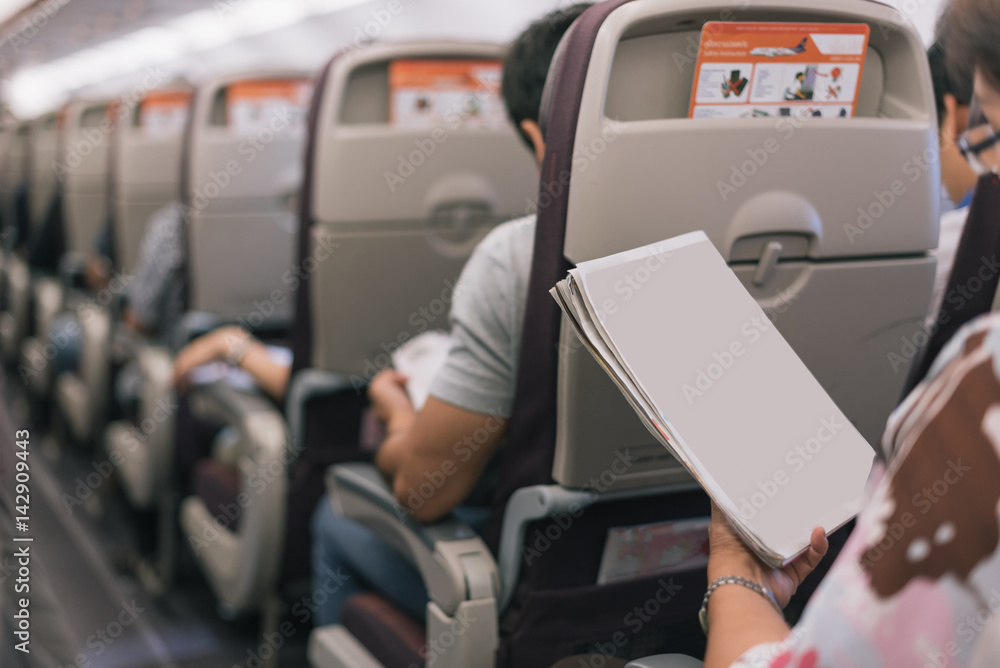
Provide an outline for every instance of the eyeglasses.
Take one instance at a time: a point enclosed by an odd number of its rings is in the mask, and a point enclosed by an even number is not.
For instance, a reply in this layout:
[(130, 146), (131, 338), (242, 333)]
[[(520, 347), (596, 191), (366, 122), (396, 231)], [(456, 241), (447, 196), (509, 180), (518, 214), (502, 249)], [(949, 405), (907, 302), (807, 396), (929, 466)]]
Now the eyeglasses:
[(983, 174), (990, 172), (997, 173), (1000, 166), (1000, 151), (997, 146), (1000, 138), (990, 124), (984, 124), (969, 129), (958, 138), (958, 146), (962, 154), (976, 173)]

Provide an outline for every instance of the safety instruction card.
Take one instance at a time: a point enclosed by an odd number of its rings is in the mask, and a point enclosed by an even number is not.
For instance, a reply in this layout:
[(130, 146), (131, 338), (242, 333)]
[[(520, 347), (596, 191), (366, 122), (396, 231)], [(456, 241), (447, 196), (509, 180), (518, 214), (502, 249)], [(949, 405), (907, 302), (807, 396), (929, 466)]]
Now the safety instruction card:
[(506, 113), (500, 93), (501, 63), (496, 60), (408, 60), (392, 61), (389, 70), (390, 100), (389, 120), (395, 127), (412, 128), (432, 128), (442, 126), (448, 129), (503, 129), (508, 123)]
[(276, 134), (298, 133), (304, 131), (314, 83), (308, 79), (265, 79), (236, 82), (227, 87), (226, 98), (227, 124), (231, 132), (240, 135), (248, 135), (270, 132)]
[(854, 117), (870, 31), (868, 24), (752, 23), (710, 22), (703, 27), (689, 111), (690, 118), (809, 117)]

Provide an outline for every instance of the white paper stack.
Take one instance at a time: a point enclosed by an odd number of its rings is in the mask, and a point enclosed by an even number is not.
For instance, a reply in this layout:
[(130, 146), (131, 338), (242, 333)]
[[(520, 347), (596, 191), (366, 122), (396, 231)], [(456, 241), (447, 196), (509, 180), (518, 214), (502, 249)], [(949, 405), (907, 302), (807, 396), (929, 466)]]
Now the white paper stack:
[(452, 341), (450, 334), (441, 331), (431, 330), (417, 336), (400, 346), (392, 355), (393, 366), (398, 372), (407, 377), (407, 392), (415, 409), (420, 410), (428, 397), (433, 380), (445, 363)]
[(863, 490), (875, 456), (871, 447), (837, 407), (747, 291), (703, 232), (694, 232), (641, 248), (580, 264), (551, 291), (584, 343), (624, 394), (651, 433), (690, 471), (729, 519), (734, 528), (764, 561), (775, 566), (787, 563), (807, 548), (813, 526), (832, 532), (860, 511)]

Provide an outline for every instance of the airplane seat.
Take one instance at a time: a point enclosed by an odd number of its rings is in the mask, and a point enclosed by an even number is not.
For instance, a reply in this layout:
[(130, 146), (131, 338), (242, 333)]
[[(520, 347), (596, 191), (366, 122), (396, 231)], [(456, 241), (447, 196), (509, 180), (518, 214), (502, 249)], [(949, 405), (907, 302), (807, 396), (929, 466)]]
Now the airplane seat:
[[(189, 86), (176, 86), (151, 91), (124, 112), (116, 124), (111, 144), (109, 183), (110, 218), (117, 271), (126, 277), (134, 277), (139, 259), (141, 242), (151, 215), (179, 197), (182, 149), (193, 93)], [(99, 351), (93, 362), (95, 368), (119, 367), (133, 357), (140, 372), (139, 400), (124, 418), (108, 425), (104, 434), (105, 450), (121, 463), (120, 478), (124, 492), (132, 505), (141, 510), (153, 508), (168, 490), (174, 439), (173, 424), (160, 419), (157, 401), (172, 400), (172, 356), (164, 346), (143, 346), (143, 338), (123, 323), (117, 321), (112, 327), (110, 342), (102, 343), (101, 333), (84, 327), (83, 337)], [(141, 446), (131, 447), (136, 442), (129, 439), (137, 424), (143, 437)], [(117, 457), (129, 449), (132, 457)], [(107, 356), (103, 364), (98, 358), (103, 354)], [(144, 429), (143, 425), (160, 427)]]
[[(173, 351), (196, 335), (221, 324), (239, 323), (266, 333), (280, 332), (288, 326), (289, 306), (270, 302), (275, 293), (285, 288), (281, 278), (291, 265), (294, 237), (293, 214), (289, 209), (300, 183), (299, 153), (303, 143), (302, 116), (312, 88), (305, 71), (275, 68), (209, 77), (195, 87), (180, 152), (178, 176), (188, 252), (185, 287), (186, 313), (157, 346), (133, 336), (130, 347), (137, 363), (141, 388), (132, 417), (112, 424), (106, 432), (105, 446), (117, 461), (130, 501), (141, 508), (155, 508), (161, 511), (161, 569), (168, 577), (173, 563), (172, 525), (174, 502), (174, 435), (178, 416), (174, 406), (172, 379)], [(282, 421), (263, 410), (272, 403), (259, 397), (221, 384), (192, 391), (190, 398), (191, 409), (215, 411), (223, 421), (234, 426), (249, 448), (267, 462), (265, 451), (274, 440), (284, 445)], [(143, 172), (120, 193), (133, 223), (140, 207), (165, 192), (160, 168)], [(146, 137), (133, 135), (124, 141), (122, 161), (146, 159), (140, 149), (154, 147), (163, 158), (172, 156), (176, 128), (162, 137), (163, 127), (139, 129)], [(135, 263), (129, 240), (135, 236), (131, 230), (123, 232), (123, 263)], [(175, 107), (182, 103), (173, 93), (168, 100), (160, 96), (154, 106)], [(226, 580), (241, 592), (257, 587), (251, 582)], [(236, 558), (228, 552), (222, 558), (223, 569)], [(221, 541), (215, 545), (222, 550), (233, 542)], [(154, 116), (175, 113), (162, 108)], [(247, 531), (255, 532), (254, 522), (247, 522)], [(138, 443), (134, 437), (136, 429), (142, 429)], [(271, 494), (281, 494), (276, 484)]]
[(30, 126), (29, 121), (21, 121), (13, 129), (9, 145), (9, 152), (3, 163), (3, 217), (6, 235), (3, 240), (4, 262), (0, 276), (0, 349), (5, 365), (10, 365), (20, 359), (20, 344), (29, 319), (27, 297), (28, 293), (29, 271), (24, 258), (25, 239), (28, 221), (27, 204), (28, 153)]
[(192, 90), (188, 87), (179, 86), (154, 90), (146, 94), (117, 125), (112, 143), (110, 194), (110, 206), (118, 271), (128, 276), (134, 274), (139, 258), (140, 246), (147, 222), (153, 213), (178, 197), (180, 189), (180, 166), (184, 129), (189, 112)]
[[(101, 114), (100, 104), (88, 104), (74, 123), (74, 113), (69, 114), (70, 148), (81, 141), (94, 144), (96, 149), (66, 176), (67, 229), (77, 240), (71, 244), (81, 256), (93, 251), (93, 241), (105, 225), (110, 224), (116, 276), (105, 293), (84, 297), (81, 292), (72, 307), (79, 325), (82, 351), (77, 366), (56, 380), (56, 399), (75, 439), (88, 444), (101, 436), (113, 409), (112, 383), (114, 370), (125, 362), (114, 358), (117, 349), (120, 357), (128, 357), (136, 338), (115, 317), (138, 260), (139, 246), (150, 214), (178, 197), (181, 143), (191, 95), (189, 89), (180, 87), (153, 90), (132, 105), (119, 102)], [(124, 477), (131, 498), (138, 507), (146, 507), (155, 490), (143, 474)], [(149, 394), (151, 378), (144, 378), (144, 389)], [(151, 366), (154, 352), (142, 356)], [(116, 428), (113, 433), (123, 435), (129, 432)], [(88, 141), (88, 137), (100, 136), (100, 141)], [(139, 424), (150, 415), (137, 416)], [(157, 372), (152, 376), (168, 381)]]
[(629, 662), (625, 668), (701, 668), (704, 662), (685, 655), (675, 654), (670, 655), (659, 655), (647, 657)]
[(28, 149), (28, 223), (26, 231), (27, 268), (15, 268), (18, 277), (10, 286), (11, 301), (16, 304), (27, 321), (17, 323), (14, 329), (21, 335), (18, 352), (26, 384), (36, 398), (44, 399), (52, 374), (51, 357), (44, 355), (46, 342), (42, 340), (62, 306), (62, 289), (58, 275), (59, 263), (65, 251), (65, 230), (63, 224), (63, 208), (58, 175), (62, 161), (59, 153), (66, 107), (58, 111), (42, 115), (31, 122)]
[[(259, 555), (277, 550), (280, 570), (256, 576), (287, 591), (309, 576), (309, 519), (323, 490), (323, 475), (330, 462), (369, 459), (372, 454), (359, 448), (361, 413), (367, 403), (364, 388), (377, 371), (389, 365), (389, 351), (427, 327), (446, 328), (446, 307), (455, 281), (476, 243), (499, 222), (517, 215), (534, 188), (534, 168), (529, 154), (520, 146), (503, 113), (497, 114), (500, 47), (493, 44), (445, 43), (374, 44), (361, 53), (334, 58), (320, 77), (312, 105), (296, 264), (301, 269), (287, 296), (297, 304), (293, 334), (294, 366), (285, 404), (291, 440), (281, 484), (289, 485), (280, 522), (267, 533), (267, 544), (248, 541), (242, 527), (261, 505), (255, 501), (242, 509), (235, 536), (242, 544), (240, 569), (248, 573)], [(456, 126), (447, 130), (419, 119), (416, 125), (390, 121), (391, 79), (404, 68), (455, 68), (482, 78), (481, 114), (474, 109), (451, 119)], [(203, 499), (192, 497), (183, 502), (182, 522), (188, 537), (204, 535), (214, 515)], [(207, 559), (201, 560), (220, 600), (236, 602)], [(257, 498), (247, 486), (248, 475), (264, 476), (264, 461), (248, 468), (241, 465), (239, 492)], [(403, 158), (413, 153), (421, 164), (393, 180)], [(417, 322), (421, 308), (433, 307), (437, 322)], [(244, 610), (256, 603), (245, 597), (239, 603)], [(286, 537), (275, 546), (273, 536)]]
[[(937, 242), (939, 175), (935, 164), (904, 174), (913, 159), (936, 148), (933, 94), (921, 41), (909, 26), (885, 35), (880, 26), (896, 25), (891, 8), (858, 0), (823, 8), (797, 0), (752, 1), (740, 11), (720, 2), (661, 0), (610, 0), (587, 10), (565, 37), (550, 72), (542, 111), (547, 143), (542, 186), (514, 412), (499, 456), (500, 480), (490, 524), (478, 545), (469, 545), (471, 530), (450, 519), (424, 527), (406, 518), (380, 474), (359, 464), (334, 467), (329, 478), (335, 511), (366, 524), (411, 557), (429, 587), (427, 646), (470, 612), (482, 627), (434, 657), (433, 666), (544, 666), (595, 646), (624, 659), (668, 651), (699, 655), (705, 644), (695, 617), (706, 587), (704, 562), (614, 581), (601, 565), (610, 535), (683, 520), (707, 523), (709, 499), (641, 426), (629, 404), (569, 331), (548, 291), (575, 264), (703, 228), (799, 355), (860, 431), (873, 443), (895, 403), (906, 373), (891, 363), (893, 352), (926, 315), (936, 263), (926, 254)], [(695, 60), (675, 61), (700, 39), (701, 26), (722, 16), (725, 20), (867, 23), (872, 31), (856, 118), (786, 120), (765, 118), (687, 119)], [(388, 665), (385, 648), (355, 642), (360, 635), (342, 626), (320, 629), (310, 638), (310, 658), (315, 666)], [(718, 189), (754, 148), (779, 145), (766, 164), (725, 198)], [(858, 205), (866, 206), (897, 179), (906, 179), (906, 193), (857, 235)], [(669, 163), (669, 156), (692, 156), (681, 163)], [(640, 622), (633, 611), (645, 607), (647, 617)]]
[(11, 225), (6, 214), (9, 208), (11, 187), (6, 178), (9, 170), (8, 164), (17, 132), (18, 123), (9, 112), (0, 112), (0, 251), (5, 248), (12, 233)]
[[(37, 280), (35, 297), (36, 321), (34, 335), (26, 339), (22, 347), (22, 362), (25, 368), (33, 369), (28, 385), (37, 397), (47, 397), (54, 385), (57, 403), (62, 404), (71, 436), (78, 442), (91, 442), (91, 412), (67, 410), (77, 406), (63, 401), (67, 386), (54, 377), (56, 371), (51, 363), (39, 366), (39, 361), (52, 359), (50, 352), (53, 346), (59, 348), (60, 363), (68, 369), (77, 369), (81, 364), (78, 354), (53, 329), (56, 318), (62, 312), (73, 312), (87, 307), (83, 293), (78, 290), (84, 269), (85, 258), (99, 232), (106, 213), (106, 188), (110, 124), (108, 100), (90, 100), (78, 99), (68, 104), (62, 112), (56, 159), (50, 164), (57, 181), (57, 206), (62, 213), (63, 252), (59, 260), (58, 277)], [(90, 401), (103, 400), (107, 393), (106, 372), (83, 361), (82, 367), (94, 380), (94, 392), (85, 398)], [(77, 312), (75, 322), (108, 329), (104, 318), (95, 323), (92, 317), (82, 318)], [(45, 235), (55, 233), (54, 228), (46, 227)]]
[[(291, 303), (271, 295), (288, 287), (284, 281), (293, 253), (296, 227), (295, 205), (303, 179), (301, 157), (304, 141), (304, 117), (312, 92), (312, 83), (305, 71), (276, 70), (222, 81), (200, 88), (194, 104), (194, 117), (186, 162), (188, 237), (188, 310), (211, 315), (218, 323), (244, 323), (257, 332), (284, 332), (289, 328), (292, 316)], [(287, 102), (280, 108), (255, 107), (276, 95)]]

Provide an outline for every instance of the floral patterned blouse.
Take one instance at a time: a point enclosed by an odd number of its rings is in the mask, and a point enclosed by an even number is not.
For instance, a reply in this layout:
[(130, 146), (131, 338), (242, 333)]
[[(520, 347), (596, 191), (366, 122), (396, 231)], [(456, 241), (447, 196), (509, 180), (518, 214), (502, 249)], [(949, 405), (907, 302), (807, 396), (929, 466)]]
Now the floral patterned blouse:
[(888, 464), (877, 464), (868, 483), (866, 503), (851, 537), (805, 611), (801, 621), (782, 642), (754, 646), (733, 665), (739, 668), (927, 668), (1000, 666), (1000, 520), (1000, 315), (985, 315), (969, 323), (942, 351), (926, 379), (891, 416), (881, 444)]

